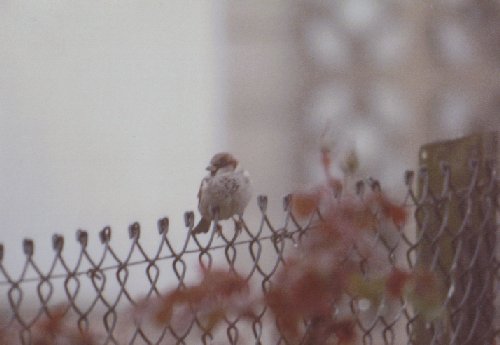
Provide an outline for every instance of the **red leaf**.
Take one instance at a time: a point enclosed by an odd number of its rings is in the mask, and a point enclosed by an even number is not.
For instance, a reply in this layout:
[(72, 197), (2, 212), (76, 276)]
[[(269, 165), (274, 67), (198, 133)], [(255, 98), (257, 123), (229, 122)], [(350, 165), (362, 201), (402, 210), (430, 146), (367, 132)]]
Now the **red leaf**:
[(299, 217), (307, 217), (311, 215), (318, 207), (320, 198), (318, 193), (310, 192), (312, 193), (297, 193), (292, 196), (292, 209), (295, 215)]
[(349, 319), (337, 321), (332, 325), (332, 330), (338, 339), (338, 345), (345, 344), (350, 344), (354, 342), (356, 334), (355, 331), (355, 325), (354, 321)]
[(42, 333), (47, 336), (54, 337), (57, 335), (62, 333), (63, 331), (65, 312), (65, 308), (62, 306), (58, 306), (56, 310), (52, 312), (50, 317), (39, 322), (38, 327)]
[(220, 315), (225, 311), (223, 303), (228, 300), (232, 295), (246, 291), (248, 288), (247, 281), (235, 273), (219, 270), (215, 270), (211, 271), (205, 270), (203, 279), (199, 284), (181, 289), (176, 289), (170, 292), (159, 302), (157, 311), (154, 315), (156, 322), (160, 324), (170, 323), (173, 313), (174, 308), (179, 307), (195, 312), (203, 312), (207, 314), (210, 327), (213, 327), (221, 319)]
[(314, 317), (309, 325), (306, 337), (302, 343), (308, 345), (321, 345), (332, 344), (329, 340), (332, 335), (335, 335), (337, 342), (334, 344), (343, 345), (353, 344), (356, 338), (355, 327), (355, 323), (353, 320), (349, 319), (334, 320), (331, 315), (325, 315)]
[(396, 226), (403, 226), (406, 222), (407, 218), (407, 214), (404, 208), (396, 205), (391, 202), (384, 196), (380, 196), (378, 200), (382, 208), (383, 215), (391, 219)]
[(411, 274), (400, 270), (396, 268), (389, 275), (386, 280), (386, 289), (389, 295), (392, 297), (398, 298), (402, 296), (404, 287), (409, 280), (411, 276)]

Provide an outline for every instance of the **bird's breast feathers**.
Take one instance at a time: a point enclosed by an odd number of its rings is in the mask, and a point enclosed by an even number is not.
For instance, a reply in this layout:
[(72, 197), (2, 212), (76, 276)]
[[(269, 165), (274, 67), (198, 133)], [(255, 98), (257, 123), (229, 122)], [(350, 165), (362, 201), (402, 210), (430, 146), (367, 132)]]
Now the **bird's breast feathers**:
[(213, 209), (218, 208), (220, 213), (219, 215), (220, 219), (225, 219), (230, 217), (235, 214), (241, 214), (248, 203), (251, 196), (249, 174), (245, 171), (234, 172), (226, 173), (214, 176), (209, 176), (203, 179), (200, 187), (199, 198), (199, 209), (201, 214), (207, 216), (212, 216)]

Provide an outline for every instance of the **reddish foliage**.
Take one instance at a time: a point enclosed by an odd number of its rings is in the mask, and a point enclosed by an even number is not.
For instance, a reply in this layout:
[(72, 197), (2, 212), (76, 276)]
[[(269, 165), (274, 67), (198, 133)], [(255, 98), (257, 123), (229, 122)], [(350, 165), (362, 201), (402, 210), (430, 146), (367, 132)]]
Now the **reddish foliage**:
[(37, 325), (38, 329), (43, 336), (51, 339), (56, 337), (58, 334), (62, 333), (64, 326), (64, 321), (65, 311), (63, 307), (59, 307), (52, 313), (51, 317), (41, 320)]
[[(379, 231), (384, 219), (388, 219), (398, 226), (402, 226), (406, 221), (406, 213), (404, 209), (394, 204), (378, 190), (364, 199), (346, 196), (338, 197), (343, 185), (330, 174), (331, 159), (329, 149), (323, 149), (321, 158), (327, 183), (308, 192), (298, 193), (293, 196), (292, 212), (299, 217), (309, 217), (318, 209), (323, 219), (317, 227), (311, 228), (293, 257), (287, 259), (287, 263), (277, 275), (274, 284), (264, 300), (279, 321), (281, 331), (292, 339), (299, 340), (303, 335), (302, 324), (303, 320), (309, 320), (313, 326), (309, 330), (307, 344), (323, 344), (330, 335), (336, 335), (338, 345), (354, 341), (354, 323), (350, 320), (339, 321), (331, 318), (332, 308), (344, 293), (369, 299), (373, 303), (379, 303), (386, 290), (389, 297), (398, 298), (402, 296), (403, 290), (410, 278), (410, 274), (396, 269), (387, 276), (366, 278), (367, 271), (362, 272), (360, 259), (367, 260), (377, 255), (369, 239), (375, 231)], [(354, 250), (359, 255), (352, 255)]]
[(303, 236), (297, 249), (289, 256), (274, 277), (272, 284), (263, 298), (250, 299), (248, 283), (236, 274), (220, 271), (205, 271), (202, 281), (197, 285), (172, 291), (162, 299), (156, 321), (162, 324), (171, 322), (175, 310), (183, 309), (196, 314), (205, 320), (205, 329), (210, 330), (223, 320), (229, 312), (254, 318), (251, 306), (263, 303), (274, 315), (279, 330), (289, 343), (302, 343), (308, 345), (336, 344), (341, 345), (353, 344), (356, 339), (356, 324), (353, 319), (336, 317), (333, 310), (342, 310), (341, 300), (347, 294), (354, 298), (366, 298), (376, 307), (383, 297), (400, 299), (408, 294), (416, 304), (416, 309), (426, 314), (438, 302), (436, 298), (437, 284), (435, 276), (427, 272), (408, 272), (395, 268), (387, 274), (386, 267), (369, 266), (380, 253), (373, 248), (378, 242), (373, 240), (375, 232), (380, 235), (381, 226), (386, 226), (389, 221), (401, 228), (406, 222), (407, 216), (405, 209), (392, 203), (379, 189), (364, 198), (339, 196), (343, 184), (330, 174), (331, 163), (330, 150), (323, 148), (321, 154), (321, 160), (325, 173), (326, 183), (309, 191), (294, 194), (292, 198), (292, 212), (299, 218), (311, 217), (318, 210), (322, 219)]
[(303, 343), (306, 345), (316, 345), (331, 344), (330, 340), (333, 335), (336, 339), (336, 344), (343, 345), (353, 344), (356, 339), (355, 328), (355, 322), (351, 319), (344, 319), (336, 320), (329, 315), (313, 318), (309, 325), (308, 330)]
[(80, 332), (80, 331), (75, 324), (69, 323), (67, 316), (67, 306), (60, 306), (55, 309), (56, 310), (51, 312), (50, 316), (38, 322), (34, 325), (34, 331), (32, 334), (32, 344), (39, 345), (67, 344), (82, 345), (93, 345), (97, 344), (95, 337), (87, 332)]
[(406, 223), (407, 219), (407, 214), (404, 208), (396, 205), (390, 201), (383, 195), (378, 195), (377, 200), (381, 207), (384, 216), (392, 220), (394, 224), (398, 226), (402, 226)]
[(339, 345), (350, 344), (354, 341), (356, 337), (355, 330), (355, 322), (350, 319), (346, 319), (335, 322), (331, 325), (332, 331), (336, 336), (338, 340)]
[(295, 214), (300, 217), (308, 217), (318, 209), (319, 205), (319, 201), (320, 199), (318, 193), (298, 193), (293, 195), (292, 200), (292, 209)]
[(403, 290), (410, 278), (411, 274), (402, 270), (395, 268), (388, 276), (386, 280), (386, 289), (390, 297), (399, 298), (403, 296)]
[(14, 343), (14, 332), (11, 330), (0, 330), (0, 345), (9, 345)]
[[(283, 332), (293, 338), (299, 337), (302, 320), (328, 316), (331, 312), (331, 305), (341, 294), (345, 280), (343, 272), (331, 272), (321, 267), (315, 266), (313, 261), (304, 260), (298, 261), (292, 260), (278, 275), (273, 286), (265, 297), (265, 301), (278, 320)], [(331, 269), (337, 269), (336, 265), (331, 265)]]
[[(183, 308), (193, 313), (201, 313), (207, 324), (207, 329), (213, 328), (226, 314), (232, 307), (227, 302), (236, 295), (243, 300), (247, 295), (249, 291), (247, 281), (238, 275), (230, 272), (218, 270), (208, 271), (204, 269), (202, 282), (194, 286), (181, 289), (175, 289), (162, 298), (159, 304), (159, 308), (155, 316), (156, 323), (162, 324), (169, 323), (172, 317), (174, 308)], [(241, 314), (251, 313), (251, 310), (244, 308), (240, 308)]]

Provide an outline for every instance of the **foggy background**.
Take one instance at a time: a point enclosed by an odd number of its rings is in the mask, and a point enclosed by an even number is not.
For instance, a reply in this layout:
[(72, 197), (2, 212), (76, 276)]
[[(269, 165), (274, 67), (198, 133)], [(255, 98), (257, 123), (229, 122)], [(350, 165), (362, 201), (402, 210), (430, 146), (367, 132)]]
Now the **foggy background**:
[[(499, 130), (500, 82), (500, 9), (496, 1), (391, 1), (369, 0), (241, 2), (237, 1), (96, 1), (74, 2), (42, 0), (34, 2), (0, 1), (0, 198), (1, 240), (6, 247), (6, 267), (20, 265), (21, 242), (26, 236), (36, 241), (35, 254), (51, 252), (51, 235), (56, 232), (66, 236), (65, 252), (78, 247), (73, 239), (76, 229), (88, 229), (91, 243), (98, 243), (97, 233), (107, 224), (113, 228), (113, 247), (128, 249), (127, 225), (139, 220), (142, 226), (142, 242), (153, 245), (158, 239), (155, 220), (166, 215), (171, 218), (171, 238), (185, 239), (186, 230), (182, 218), (185, 210), (197, 210), (196, 194), (206, 165), (213, 153), (224, 149), (233, 152), (252, 175), (255, 195), (269, 194), (270, 216), (280, 222), (282, 196), (320, 179), (318, 153), (321, 144), (329, 143), (340, 161), (345, 153), (355, 149), (361, 165), (357, 177), (377, 176), (388, 189), (401, 190), (404, 170), (415, 168), (419, 146), (431, 140), (452, 138), (485, 128)], [(258, 210), (253, 199), (247, 213), (249, 221), (257, 221)]]
[(143, 235), (145, 242), (157, 240), (156, 222), (158, 218), (169, 215), (177, 232), (172, 235), (184, 238), (183, 211), (196, 208), (196, 194), (208, 160), (214, 151), (224, 146), (224, 109), (221, 103), (221, 79), (218, 59), (221, 34), (217, 18), (221, 16), (209, 2), (158, 2), (146, 1), (104, 2), (100, 1), (58, 2), (49, 0), (32, 2), (16, 1), (1, 1), (0, 7), (0, 159), (2, 166), (0, 176), (0, 197), (1, 241), (6, 247), (7, 263), (15, 266), (21, 254), (22, 238), (33, 238), (36, 244), (35, 253), (42, 257), (51, 249), (51, 233), (62, 233), (67, 237), (65, 252), (71, 251), (77, 229), (89, 230), (91, 243), (98, 243), (98, 231), (109, 224), (113, 230), (112, 238), (119, 248), (128, 248), (127, 226), (139, 220), (144, 228)]

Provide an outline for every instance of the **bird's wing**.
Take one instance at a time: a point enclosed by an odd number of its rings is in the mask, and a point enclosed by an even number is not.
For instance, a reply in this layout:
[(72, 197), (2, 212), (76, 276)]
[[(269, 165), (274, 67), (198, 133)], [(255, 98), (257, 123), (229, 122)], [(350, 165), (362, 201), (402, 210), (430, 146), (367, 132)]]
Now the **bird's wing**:
[(204, 177), (201, 182), (197, 196), (199, 201), (199, 205), (198, 203), (199, 206), (201, 202), (201, 198), (202, 188), (203, 190), (206, 186), (208, 182), (209, 177)]

